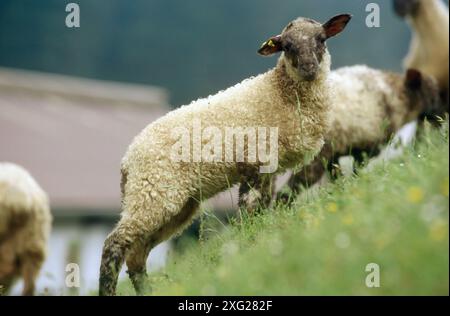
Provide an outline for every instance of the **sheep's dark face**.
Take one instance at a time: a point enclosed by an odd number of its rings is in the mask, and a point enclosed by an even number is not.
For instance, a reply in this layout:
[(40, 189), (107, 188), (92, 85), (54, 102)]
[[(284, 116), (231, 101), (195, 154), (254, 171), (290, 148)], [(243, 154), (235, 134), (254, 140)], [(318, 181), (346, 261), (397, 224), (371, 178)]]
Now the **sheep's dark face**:
[[(413, 69), (409, 69), (406, 74), (405, 79), (405, 85), (407, 92), (411, 113), (415, 113), (419, 112), (419, 117), (422, 119), (426, 119), (433, 123), (437, 122), (439, 117), (444, 117), (446, 112), (444, 105), (441, 99), (437, 82), (435, 79), (429, 76), (425, 75), (418, 71)], [(412, 116), (411, 120), (417, 118)]]
[(291, 67), (301, 80), (310, 81), (315, 80), (319, 72), (321, 63), (327, 51), (326, 44), (327, 39), (340, 33), (345, 27), (351, 18), (348, 14), (336, 16), (324, 24), (315, 21), (307, 18), (299, 18), (289, 23), (280, 35), (275, 36), (266, 41), (259, 50), (258, 53), (265, 56), (271, 55), (277, 52), (283, 51), (287, 62), (287, 65)]
[(319, 70), (319, 66), (326, 51), (326, 44), (325, 42), (327, 38), (324, 29), (322, 25), (312, 20), (300, 18), (292, 22), (286, 27), (281, 36), (281, 43), (284, 54), (288, 62), (294, 69), (298, 71), (298, 75), (303, 79), (307, 81), (311, 81), (315, 79)]
[(420, 4), (420, 0), (393, 0), (394, 11), (399, 15), (399, 16), (404, 17), (408, 15), (412, 16), (416, 14), (419, 9)]

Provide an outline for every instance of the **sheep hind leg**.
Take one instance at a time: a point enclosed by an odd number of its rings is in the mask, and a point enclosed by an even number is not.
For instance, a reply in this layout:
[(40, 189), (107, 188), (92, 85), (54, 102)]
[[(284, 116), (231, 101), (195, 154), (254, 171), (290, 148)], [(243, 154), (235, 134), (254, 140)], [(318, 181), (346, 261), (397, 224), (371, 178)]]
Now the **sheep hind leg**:
[(148, 256), (153, 244), (149, 243), (144, 243), (140, 242), (135, 244), (134, 244), (132, 248), (129, 253), (126, 257), (127, 272), (135, 290), (137, 295), (144, 295), (148, 287), (147, 282), (147, 278), (146, 263)]
[(142, 224), (140, 224), (138, 219), (131, 219), (131, 217), (122, 218), (117, 226), (108, 236), (105, 241), (102, 253), (102, 257), (100, 269), (99, 288), (99, 296), (110, 296), (115, 295), (118, 277), (121, 268), (125, 260), (125, 257), (131, 246), (133, 244), (145, 235), (145, 232), (141, 231)]
[(151, 290), (151, 286), (148, 282), (146, 270), (146, 262), (150, 251), (157, 245), (170, 237), (174, 234), (180, 231), (189, 224), (195, 213), (199, 205), (198, 199), (193, 198), (189, 198), (179, 213), (149, 236), (145, 244), (140, 243), (140, 244), (134, 246), (132, 250), (127, 255), (126, 262), (128, 269), (128, 273), (135, 289), (137, 295), (144, 295), (146, 292)]
[(22, 272), (24, 283), (22, 294), (24, 296), (30, 296), (34, 295), (35, 289), (35, 285), (36, 279), (38, 275), (44, 260), (44, 255), (37, 253), (27, 253), (24, 257), (24, 261), (22, 265)]
[(9, 295), (10, 292), (13, 284), (14, 284), (15, 280), (15, 278), (13, 277), (7, 277), (0, 279), (0, 297)]

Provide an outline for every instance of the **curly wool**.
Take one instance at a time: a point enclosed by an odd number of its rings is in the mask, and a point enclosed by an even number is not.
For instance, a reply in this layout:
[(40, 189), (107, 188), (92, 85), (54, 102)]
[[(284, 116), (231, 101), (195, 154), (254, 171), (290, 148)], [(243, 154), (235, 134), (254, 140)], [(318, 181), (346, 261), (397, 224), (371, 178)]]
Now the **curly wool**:
[[(316, 81), (297, 84), (288, 78), (282, 56), (279, 62), (278, 67), (254, 78), (248, 79), (232, 87), (213, 96), (195, 101), (172, 112), (151, 124), (137, 136), (127, 151), (122, 164), (122, 173), (126, 175), (123, 199), (123, 217), (134, 217), (139, 212), (146, 221), (136, 221), (136, 225), (143, 225), (147, 231), (154, 231), (178, 213), (189, 197), (194, 197), (199, 200), (206, 199), (228, 188), (239, 181), (241, 172), (237, 163), (233, 162), (205, 163), (179, 163), (170, 160), (171, 149), (175, 142), (170, 136), (172, 128), (183, 127), (192, 132), (192, 120), (199, 119), (202, 123), (202, 128), (213, 126), (218, 128), (223, 132), (226, 127), (254, 126), (279, 127), (279, 165), (278, 172), (302, 163), (309, 156), (314, 156), (323, 145), (323, 134), (327, 131), (329, 122), (328, 113), (329, 105), (326, 79), (329, 67), (329, 55), (327, 55), (322, 72)], [(247, 163), (244, 168), (257, 168), (257, 164)], [(299, 97), (301, 108), (296, 105)]]
[(334, 91), (331, 113), (331, 128), (325, 137), (327, 142), (331, 144), (334, 152), (338, 154), (348, 154), (351, 148), (370, 148), (386, 141), (396, 131), (407, 123), (417, 119), (422, 109), (411, 104), (405, 88), (404, 75), (373, 69), (363, 65), (349, 67), (344, 67), (334, 71), (330, 75), (330, 81)]
[(325, 138), (325, 144), (320, 153), (310, 165), (293, 174), (289, 180), (290, 190), (284, 190), (278, 194), (278, 198), (285, 201), (292, 201), (296, 194), (300, 192), (302, 187), (313, 185), (321, 179), (327, 168), (326, 163), (329, 168), (338, 163), (338, 158), (352, 154), (358, 160), (363, 160), (363, 152), (369, 156), (378, 154), (380, 145), (387, 143), (394, 133), (406, 124), (416, 119), (425, 111), (435, 108), (439, 98), (438, 86), (433, 77), (422, 75), (422, 87), (417, 91), (410, 90), (406, 85), (406, 79), (405, 75), (372, 69), (363, 65), (346, 67), (331, 72), (330, 77), (330, 84), (333, 88), (333, 101), (331, 109), (331, 127)]
[(24, 277), (24, 285), (23, 294), (28, 295), (33, 294), (35, 281), (47, 252), (47, 242), (50, 234), (52, 217), (50, 213), (49, 201), (46, 194), (28, 172), (21, 167), (11, 163), (0, 163), (0, 285), (7, 291), (16, 279), (20, 277)]

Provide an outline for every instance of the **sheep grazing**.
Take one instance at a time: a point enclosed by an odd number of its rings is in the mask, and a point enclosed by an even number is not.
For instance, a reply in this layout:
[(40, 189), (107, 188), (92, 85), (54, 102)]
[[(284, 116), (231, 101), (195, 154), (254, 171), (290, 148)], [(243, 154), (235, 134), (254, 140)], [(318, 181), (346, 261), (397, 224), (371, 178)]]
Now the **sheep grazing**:
[(24, 282), (23, 295), (34, 295), (35, 281), (46, 256), (47, 244), (51, 228), (52, 217), (50, 211), (48, 199), (46, 194), (27, 171), (17, 165), (9, 163), (0, 163), (0, 281), (1, 291), (7, 293), (17, 278), (22, 277)]
[(288, 183), (289, 190), (281, 190), (277, 197), (278, 201), (290, 204), (303, 187), (311, 186), (320, 180), (327, 169), (333, 173), (333, 167), (338, 163), (338, 159), (343, 156), (352, 155), (357, 162), (362, 162), (366, 156), (370, 157), (378, 154), (381, 145), (386, 143), (390, 140), (394, 133), (407, 123), (415, 120), (422, 115), (431, 117), (441, 110), (438, 84), (433, 77), (421, 74), (418, 70), (410, 69), (403, 75), (371, 69), (365, 66), (354, 66), (339, 69), (330, 73), (330, 83), (334, 88), (335, 93), (331, 109), (332, 117), (332, 127), (325, 137), (326, 142), (321, 152), (311, 164), (291, 176)]
[(394, 9), (399, 16), (404, 17), (413, 29), (413, 35), (408, 54), (404, 60), (404, 64), (405, 68), (413, 68), (419, 70), (425, 74), (433, 76), (437, 79), (440, 87), (442, 99), (448, 113), (449, 81), (449, 14), (448, 7), (440, 0), (394, 0)]
[[(324, 24), (305, 18), (298, 18), (287, 25), (281, 34), (268, 39), (257, 52), (265, 57), (282, 51), (276, 67), (261, 75), (246, 80), (213, 96), (195, 101), (168, 114), (146, 127), (134, 140), (128, 149), (121, 166), (122, 216), (117, 226), (105, 241), (100, 270), (99, 295), (115, 295), (118, 274), (125, 260), (130, 278), (138, 294), (143, 294), (146, 274), (146, 259), (150, 250), (160, 242), (179, 232), (190, 223), (201, 201), (229, 188), (233, 184), (240, 182), (252, 182), (260, 172), (277, 172), (302, 164), (319, 152), (323, 144), (323, 137), (329, 126), (329, 88), (327, 82), (331, 60), (324, 41), (342, 32), (350, 19), (350, 15), (344, 14), (333, 18)], [(267, 155), (267, 134), (261, 130), (270, 129), (270, 151), (276, 150), (276, 155), (271, 161), (262, 159)], [(239, 129), (245, 130), (246, 145), (239, 144), (236, 137)], [(258, 160), (254, 151), (255, 129), (258, 133)], [(267, 185), (264, 180), (254, 185)], [(243, 196), (249, 192), (244, 188)]]

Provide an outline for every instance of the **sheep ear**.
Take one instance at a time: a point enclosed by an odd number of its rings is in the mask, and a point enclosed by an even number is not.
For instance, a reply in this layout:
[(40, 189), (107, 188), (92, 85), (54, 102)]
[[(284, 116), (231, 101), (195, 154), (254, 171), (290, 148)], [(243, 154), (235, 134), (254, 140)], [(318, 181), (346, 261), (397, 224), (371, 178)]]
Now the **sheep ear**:
[(422, 76), (421, 72), (415, 69), (408, 69), (406, 73), (405, 82), (406, 87), (412, 90), (418, 90), (421, 88), (422, 84)]
[(277, 36), (272, 37), (262, 44), (262, 45), (258, 51), (259, 54), (264, 56), (268, 56), (281, 51), (282, 50), (281, 39), (281, 35), (277, 35)]
[(351, 20), (352, 16), (349, 14), (342, 14), (334, 17), (322, 25), (325, 31), (326, 37), (329, 38), (334, 36), (338, 34), (344, 30), (348, 22)]

